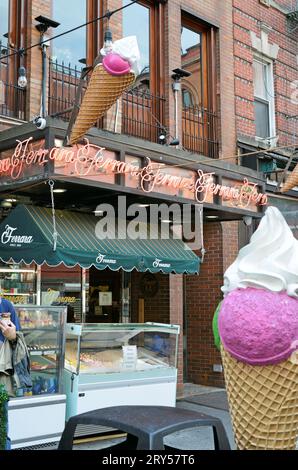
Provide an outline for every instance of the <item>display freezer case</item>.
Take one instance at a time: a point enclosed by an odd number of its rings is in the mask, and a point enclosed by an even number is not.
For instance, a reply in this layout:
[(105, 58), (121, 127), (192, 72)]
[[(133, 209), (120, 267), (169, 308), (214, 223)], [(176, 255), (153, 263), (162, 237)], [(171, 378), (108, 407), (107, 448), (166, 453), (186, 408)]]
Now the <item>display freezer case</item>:
[(66, 307), (41, 307), (40, 306), (16, 306), (15, 309), (20, 321), (21, 327), (30, 355), (30, 372), (33, 384), (32, 389), (16, 389), (16, 397), (9, 400), (9, 434), (12, 441), (12, 448), (17, 448), (58, 441), (65, 425), (66, 397), (62, 392), (63, 388), (63, 375), (64, 359), (66, 312)]
[(179, 326), (153, 323), (135, 324), (123, 323), (125, 324), (66, 324), (66, 335), (64, 381), (67, 398), (67, 418), (77, 414), (104, 407), (119, 405), (154, 405), (175, 406), (176, 398), (177, 370), (177, 354)]

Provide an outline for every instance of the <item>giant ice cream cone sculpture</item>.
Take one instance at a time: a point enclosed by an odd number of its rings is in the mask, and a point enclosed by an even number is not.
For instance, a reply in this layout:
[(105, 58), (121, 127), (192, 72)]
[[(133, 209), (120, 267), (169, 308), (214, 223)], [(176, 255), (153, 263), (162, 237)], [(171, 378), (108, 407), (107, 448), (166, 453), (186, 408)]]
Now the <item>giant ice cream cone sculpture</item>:
[(298, 263), (298, 243), (280, 212), (275, 207), (269, 207), (250, 243), (239, 251), (238, 257), (225, 273), (225, 282), (222, 289), (225, 294), (218, 316), (218, 329), (221, 342), (221, 351), (228, 397), (235, 438), (238, 449), (258, 449), (262, 450), (277, 449), (295, 449), (298, 432)]
[(298, 163), (286, 180), (281, 189), (281, 192), (284, 193), (290, 190), (296, 186), (298, 186)]
[(111, 107), (128, 87), (135, 81), (136, 73), (136, 63), (139, 57), (138, 48), (135, 37), (128, 37), (115, 42), (110, 52), (104, 56), (102, 62), (94, 67), (87, 89), (85, 93), (74, 125), (70, 134), (69, 143), (73, 144), (79, 140), (97, 120), (103, 116)]

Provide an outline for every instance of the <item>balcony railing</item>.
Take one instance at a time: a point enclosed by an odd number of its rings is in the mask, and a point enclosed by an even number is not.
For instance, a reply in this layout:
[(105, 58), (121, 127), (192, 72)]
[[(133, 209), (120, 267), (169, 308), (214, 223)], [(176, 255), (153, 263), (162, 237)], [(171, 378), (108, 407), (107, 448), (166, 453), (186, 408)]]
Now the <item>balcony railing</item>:
[(0, 115), (23, 120), (25, 119), (25, 109), (26, 103), (25, 98), (26, 94), (26, 90), (17, 86), (19, 59), (18, 54), (7, 57), (5, 57), (15, 51), (9, 47), (4, 43), (0, 41)]
[[(126, 91), (114, 106), (106, 113), (105, 117), (98, 121), (97, 127), (119, 133), (140, 138), (152, 142), (160, 143), (159, 137), (165, 130), (165, 110), (166, 102), (165, 98), (154, 95), (146, 88), (141, 86)], [(218, 158), (218, 119), (216, 114), (203, 108), (193, 107), (183, 109), (182, 115), (183, 135), (182, 146), (188, 150), (214, 158)], [(63, 113), (63, 111), (68, 110), (74, 106), (75, 98), (79, 84), (81, 71), (68, 65), (50, 61), (49, 72), (49, 83), (48, 114), (53, 115), (59, 115), (62, 120), (69, 121), (71, 111)]]
[(198, 153), (213, 158), (218, 158), (219, 145), (218, 136), (219, 135), (218, 128), (219, 123), (218, 116), (216, 113), (204, 108), (197, 106), (193, 106), (189, 107), (184, 107), (182, 111), (182, 121), (183, 147), (192, 152)]

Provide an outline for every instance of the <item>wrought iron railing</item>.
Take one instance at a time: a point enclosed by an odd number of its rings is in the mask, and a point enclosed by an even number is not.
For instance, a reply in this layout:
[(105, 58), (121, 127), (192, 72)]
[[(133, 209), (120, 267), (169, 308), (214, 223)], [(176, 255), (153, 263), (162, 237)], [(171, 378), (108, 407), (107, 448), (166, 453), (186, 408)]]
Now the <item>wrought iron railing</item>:
[(18, 78), (19, 56), (18, 54), (12, 55), (8, 58), (7, 56), (15, 51), (2, 41), (0, 41), (0, 115), (25, 120), (26, 116), (25, 114), (26, 106), (26, 91), (24, 88), (20, 88), (17, 83)]
[(217, 113), (211, 111), (205, 108), (197, 106), (192, 106), (190, 107), (184, 107), (182, 111), (182, 123), (183, 147), (192, 152), (194, 152), (213, 158), (218, 158), (219, 144), (219, 129), (218, 131), (219, 121)]
[[(97, 122), (97, 127), (140, 138), (152, 142), (161, 143), (160, 135), (165, 133), (165, 110), (166, 102), (165, 98), (152, 94), (149, 89), (142, 85), (126, 91), (114, 106), (107, 112), (105, 117)], [(182, 144), (185, 149), (214, 158), (218, 158), (218, 119), (217, 114), (201, 107), (195, 106), (182, 109), (182, 117), (183, 139)], [(79, 86), (81, 71), (75, 67), (50, 61), (49, 72), (49, 82), (48, 115), (58, 115), (62, 120), (69, 121), (71, 109), (74, 105), (76, 93)]]

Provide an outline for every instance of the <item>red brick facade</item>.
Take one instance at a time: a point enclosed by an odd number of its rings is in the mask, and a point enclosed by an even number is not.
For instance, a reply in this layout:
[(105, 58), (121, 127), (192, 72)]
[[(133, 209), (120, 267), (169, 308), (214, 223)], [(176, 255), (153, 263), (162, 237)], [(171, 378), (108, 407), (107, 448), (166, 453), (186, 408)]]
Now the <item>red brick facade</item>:
[(235, 80), (235, 99), (237, 134), (254, 138), (255, 134), (254, 113), (254, 94), (252, 61), (254, 56), (254, 51), (250, 32), (253, 31), (259, 39), (261, 35), (261, 28), (263, 24), (272, 28), (268, 35), (269, 44), (276, 44), (279, 48), (277, 57), (274, 61), (274, 82), (276, 133), (279, 137), (279, 145), (293, 144), (297, 128), (297, 119), (289, 119), (289, 116), (297, 116), (297, 103), (293, 101), (294, 82), (297, 78), (297, 32), (290, 32), (291, 28), (284, 11), (290, 11), (296, 2), (281, 0), (274, 1), (270, 7), (265, 6), (258, 0), (245, 1), (241, 0), (233, 0), (234, 46)]
[[(291, 0), (275, 0), (269, 8), (261, 4), (260, 0), (169, 0), (165, 6), (164, 23), (159, 30), (164, 32), (163, 54), (164, 66), (161, 75), (165, 78), (164, 89), (167, 106), (166, 113), (166, 124), (171, 134), (175, 136), (174, 107), (174, 100), (171, 75), (174, 68), (181, 67), (181, 12), (185, 11), (197, 20), (216, 27), (216, 69), (213, 75), (216, 79), (215, 92), (217, 107), (220, 114), (221, 142), (219, 157), (230, 157), (233, 163), (237, 152), (237, 137), (244, 136), (255, 138), (253, 71), (252, 64), (254, 52), (252, 46), (251, 31), (260, 38), (262, 22), (273, 28), (268, 37), (270, 43), (279, 45), (279, 51), (274, 67), (276, 133), (279, 137), (279, 145), (292, 144), (297, 127), (297, 121), (288, 119), (288, 116), (297, 114), (297, 104), (290, 100), (293, 93), (293, 83), (297, 78), (297, 35), (289, 33), (285, 14), (282, 10), (291, 6)], [(218, 386), (223, 385), (223, 377), (221, 373), (213, 371), (213, 366), (220, 363), (220, 356), (214, 347), (211, 324), (214, 311), (222, 297), (220, 288), (223, 283), (223, 275), (226, 268), (233, 262), (238, 251), (238, 222), (229, 223), (209, 222), (204, 225), (205, 244), (207, 251), (199, 276), (186, 276), (185, 304), (183, 307), (183, 276), (156, 275), (159, 286), (158, 292), (154, 297), (144, 300), (145, 321), (169, 322), (187, 325), (186, 333), (187, 341), (186, 379), (191, 382)], [(41, 52), (38, 47), (33, 49), (26, 56), (26, 65), (28, 73), (27, 103), (28, 119), (39, 113), (41, 84)], [(30, 0), (27, 22), (28, 26), (27, 45), (39, 42), (39, 34), (34, 26), (34, 18), (40, 14), (51, 17), (50, 1)], [(132, 273), (132, 321), (138, 321), (138, 303), (142, 295), (140, 291), (140, 273)], [(183, 383), (183, 332), (181, 332), (179, 348), (179, 384)], [(121, 15), (112, 17), (110, 25), (116, 38), (121, 36)], [(119, 7), (119, 0), (105, 0), (104, 5), (111, 9)], [(1, 130), (14, 124), (4, 124), (0, 123)]]

